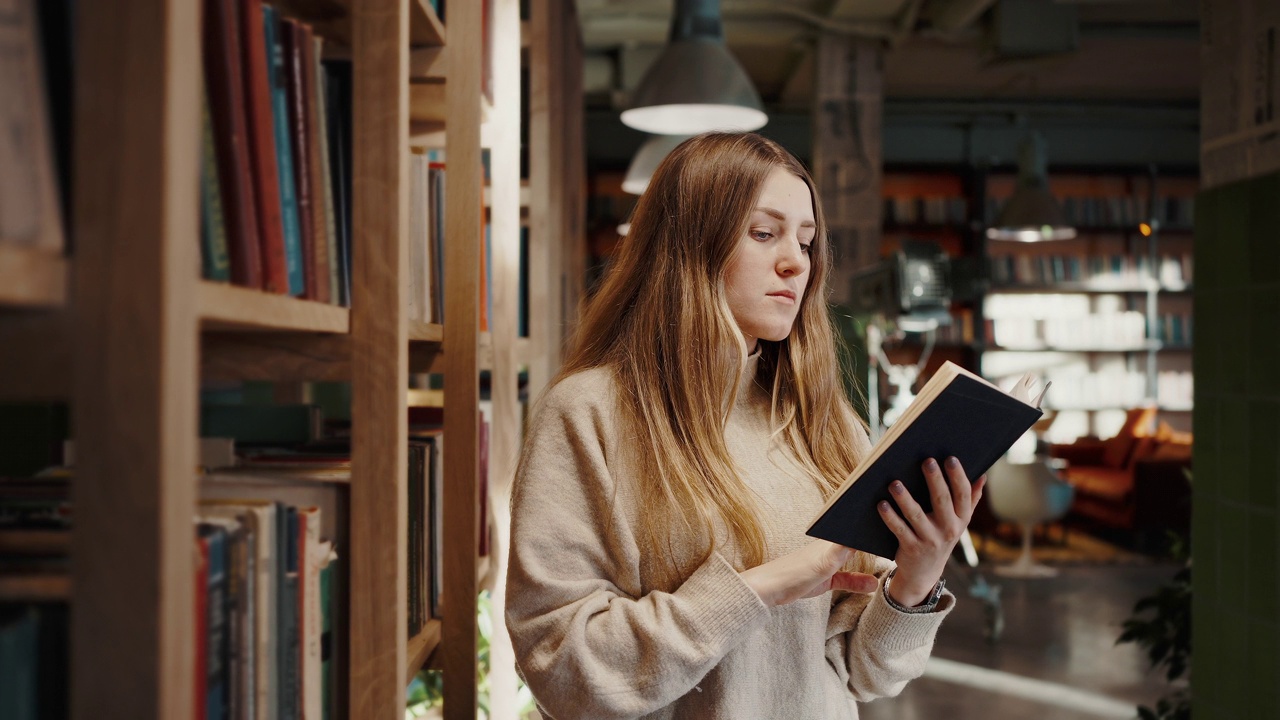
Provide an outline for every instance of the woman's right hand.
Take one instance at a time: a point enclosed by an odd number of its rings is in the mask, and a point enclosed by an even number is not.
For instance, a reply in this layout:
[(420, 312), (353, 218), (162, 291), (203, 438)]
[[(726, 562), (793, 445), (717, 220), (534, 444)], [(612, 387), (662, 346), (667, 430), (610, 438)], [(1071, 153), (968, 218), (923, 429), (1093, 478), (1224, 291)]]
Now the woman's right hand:
[(740, 573), (741, 577), (760, 597), (765, 604), (771, 607), (787, 604), (798, 600), (817, 596), (834, 589), (863, 593), (874, 593), (878, 587), (878, 580), (873, 574), (840, 572), (854, 550), (823, 540), (815, 540), (794, 552)]

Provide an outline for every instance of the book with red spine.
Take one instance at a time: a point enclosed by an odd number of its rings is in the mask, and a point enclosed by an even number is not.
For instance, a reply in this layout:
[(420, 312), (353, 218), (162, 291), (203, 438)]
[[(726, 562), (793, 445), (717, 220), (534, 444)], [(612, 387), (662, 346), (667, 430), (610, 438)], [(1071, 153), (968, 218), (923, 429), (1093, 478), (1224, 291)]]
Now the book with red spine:
[(214, 130), (214, 142), (224, 215), (232, 282), (237, 285), (260, 289), (263, 284), (259, 224), (254, 196), (253, 168), (251, 163), (244, 91), (243, 55), (238, 0), (204, 0), (205, 18), (203, 52), (204, 72)]
[(279, 171), (274, 136), (273, 116), (262, 4), (259, 0), (241, 0), (242, 44), (246, 115), (251, 153), (263, 272), (263, 288), (271, 292), (288, 294), (289, 284), (284, 238), (283, 218), (279, 185)]

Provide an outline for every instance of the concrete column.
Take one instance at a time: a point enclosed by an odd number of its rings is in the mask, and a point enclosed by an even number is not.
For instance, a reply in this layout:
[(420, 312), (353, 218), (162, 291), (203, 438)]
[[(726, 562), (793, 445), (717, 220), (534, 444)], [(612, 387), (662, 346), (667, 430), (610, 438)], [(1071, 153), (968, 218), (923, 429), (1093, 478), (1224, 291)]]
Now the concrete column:
[(831, 282), (833, 302), (842, 303), (850, 297), (849, 278), (853, 273), (877, 261), (880, 237), (881, 213), (883, 82), (883, 44), (879, 41), (854, 38), (825, 33), (818, 38), (813, 117), (813, 171), (826, 215), (835, 252), (836, 264)]

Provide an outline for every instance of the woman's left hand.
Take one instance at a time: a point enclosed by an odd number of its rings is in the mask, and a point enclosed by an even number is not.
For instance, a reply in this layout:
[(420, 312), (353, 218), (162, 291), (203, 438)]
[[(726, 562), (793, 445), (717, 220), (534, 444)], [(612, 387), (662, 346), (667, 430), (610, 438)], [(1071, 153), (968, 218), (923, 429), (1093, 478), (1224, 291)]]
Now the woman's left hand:
[(898, 515), (887, 502), (880, 502), (879, 512), (885, 523), (898, 539), (900, 546), (895, 558), (898, 568), (893, 578), (891, 593), (896, 602), (905, 607), (912, 607), (924, 602), (940, 578), (952, 551), (966, 529), (986, 483), (986, 475), (971, 484), (959, 462), (953, 457), (946, 460), (946, 479), (937, 461), (929, 459), (923, 465), (933, 507), (932, 512), (926, 513), (900, 482), (895, 480), (890, 487), (891, 494), (903, 515)]

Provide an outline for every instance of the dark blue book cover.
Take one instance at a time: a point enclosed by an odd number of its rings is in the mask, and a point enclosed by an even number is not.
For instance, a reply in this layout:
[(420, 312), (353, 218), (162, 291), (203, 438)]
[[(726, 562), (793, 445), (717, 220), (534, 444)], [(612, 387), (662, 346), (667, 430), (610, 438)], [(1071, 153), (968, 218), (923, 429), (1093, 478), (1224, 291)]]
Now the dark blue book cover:
[(302, 296), (305, 291), (302, 242), (299, 223), (289, 122), (286, 66), (277, 10), (269, 5), (263, 5), (264, 32), (268, 62), (268, 79), (272, 101), (273, 126), (275, 134), (286, 259), (289, 295)]
[(228, 671), (230, 660), (230, 638), (228, 582), (228, 546), (226, 529), (218, 525), (200, 524), (198, 533), (208, 541), (206, 620), (206, 720), (226, 720), (229, 700)]
[(277, 720), (297, 720), (300, 716), (299, 632), (298, 599), (298, 524), (296, 507), (277, 505), (278, 550), (281, 561), (281, 572), (279, 576), (278, 609), (278, 657)]
[(895, 557), (899, 542), (880, 516), (876, 505), (885, 499), (897, 510), (888, 488), (893, 480), (900, 480), (926, 513), (933, 509), (922, 465), (927, 458), (934, 458), (940, 463), (950, 456), (957, 457), (971, 482), (983, 474), (1043, 415), (1038, 403), (1019, 399), (949, 362), (944, 364), (924, 387), (907, 411), (883, 436), (842, 487), (832, 497), (806, 534), (891, 559)]

